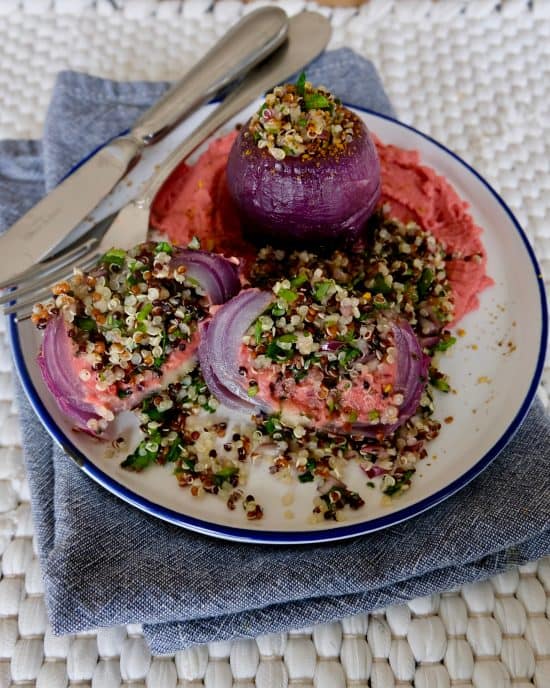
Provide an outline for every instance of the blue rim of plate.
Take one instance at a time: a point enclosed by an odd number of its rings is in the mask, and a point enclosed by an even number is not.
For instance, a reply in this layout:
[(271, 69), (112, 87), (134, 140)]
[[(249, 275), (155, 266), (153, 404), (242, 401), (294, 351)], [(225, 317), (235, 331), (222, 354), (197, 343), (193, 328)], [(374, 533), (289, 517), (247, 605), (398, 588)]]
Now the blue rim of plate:
[(413, 505), (396, 511), (389, 515), (355, 524), (316, 531), (259, 531), (215, 524), (180, 513), (154, 503), (121, 485), (98, 468), (78, 449), (67, 438), (57, 425), (43, 403), (33, 384), (25, 364), (15, 315), (10, 316), (8, 327), (16, 367), (25, 391), (34, 410), (50, 435), (67, 453), (87, 475), (124, 501), (151, 515), (171, 523), (203, 534), (228, 540), (257, 544), (288, 545), (308, 544), (334, 541), (368, 534), (397, 524), (420, 514), (455, 494), (481, 473), (498, 455), (515, 434), (533, 402), (543, 372), (548, 334), (548, 308), (543, 280), (539, 265), (526, 234), (505, 202), (493, 188), (475, 169), (447, 147), (423, 132), (392, 117), (369, 109), (350, 105), (367, 114), (392, 122), (421, 136), (452, 157), (477, 178), (494, 197), (507, 215), (521, 238), (532, 264), (539, 289), (541, 319), (541, 334), (537, 364), (529, 389), (514, 418), (499, 440), (464, 474), (436, 492)]

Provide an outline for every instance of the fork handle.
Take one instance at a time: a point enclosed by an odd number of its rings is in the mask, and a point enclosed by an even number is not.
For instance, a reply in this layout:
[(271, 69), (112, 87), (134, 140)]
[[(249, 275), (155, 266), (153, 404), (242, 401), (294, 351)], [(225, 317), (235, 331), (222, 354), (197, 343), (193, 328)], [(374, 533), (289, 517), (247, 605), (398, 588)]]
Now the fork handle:
[(283, 43), (288, 31), (288, 17), (282, 9), (272, 6), (257, 9), (247, 14), (231, 29), (222, 38), (199, 62), (196, 66), (169, 90), (158, 102), (138, 119), (130, 133), (131, 137), (146, 145), (153, 143), (165, 135), (189, 114), (228, 85), (244, 75)]

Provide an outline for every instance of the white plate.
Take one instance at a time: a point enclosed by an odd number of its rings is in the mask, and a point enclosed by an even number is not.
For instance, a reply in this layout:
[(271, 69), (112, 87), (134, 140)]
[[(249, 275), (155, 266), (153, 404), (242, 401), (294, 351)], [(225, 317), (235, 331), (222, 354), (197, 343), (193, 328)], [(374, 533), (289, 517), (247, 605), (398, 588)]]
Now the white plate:
[[(465, 334), (442, 360), (441, 369), (450, 375), (455, 394), (437, 394), (435, 417), (444, 423), (439, 437), (427, 446), (429, 456), (419, 464), (410, 491), (388, 502), (379, 491), (367, 488), (364, 474), (353, 465), (345, 482), (367, 501), (362, 509), (346, 512), (346, 522), (310, 524), (314, 484), (283, 484), (268, 474), (266, 462), (253, 467), (247, 489), (265, 509), (262, 521), (247, 522), (241, 509), (230, 512), (223, 501), (209, 495), (199, 499), (179, 487), (169, 467), (153, 466), (140, 475), (120, 469), (118, 460), (107, 457), (104, 445), (72, 430), (43, 385), (36, 362), (40, 336), (28, 321), (19, 325), (12, 318), (10, 328), (16, 364), (28, 397), (48, 432), (79, 464), (88, 475), (126, 502), (169, 522), (213, 536), (250, 542), (292, 544), (335, 540), (375, 531), (419, 514), (458, 491), (490, 464), (515, 433), (534, 397), (543, 367), (547, 338), (547, 308), (541, 273), (525, 234), (501, 198), (477, 172), (440, 143), (397, 121), (368, 111), (358, 110), (369, 128), (384, 142), (418, 150), (423, 162), (443, 174), (469, 204), (476, 223), (484, 229), (483, 239), (488, 255), (488, 272), (496, 284), (482, 293), (480, 307), (459, 323)], [(133, 190), (148, 177), (152, 168), (191, 128), (189, 121), (148, 152), (146, 163), (132, 171)], [(257, 102), (225, 126), (227, 131), (258, 108)], [(206, 106), (193, 121), (206, 115), (212, 106)], [(131, 186), (123, 183), (120, 199)], [(442, 420), (450, 416), (454, 419), (449, 425)]]

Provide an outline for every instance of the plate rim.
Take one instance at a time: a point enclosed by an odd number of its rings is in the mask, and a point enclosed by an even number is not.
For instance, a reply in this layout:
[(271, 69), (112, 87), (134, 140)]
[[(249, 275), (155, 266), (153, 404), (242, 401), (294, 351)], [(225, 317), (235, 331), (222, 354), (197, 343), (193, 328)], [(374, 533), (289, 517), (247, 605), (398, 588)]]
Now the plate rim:
[(52, 438), (87, 475), (116, 497), (150, 515), (183, 528), (221, 539), (256, 544), (281, 545), (294, 545), (336, 541), (369, 534), (395, 525), (419, 515), (460, 491), (487, 468), (514, 436), (532, 404), (543, 372), (548, 338), (548, 307), (544, 281), (539, 264), (527, 235), (509, 207), (488, 181), (460, 156), (431, 136), (391, 116), (349, 103), (345, 103), (361, 112), (391, 122), (424, 138), (449, 155), (467, 170), (487, 189), (507, 215), (523, 243), (531, 263), (538, 288), (541, 319), (541, 332), (536, 366), (527, 392), (513, 419), (500, 437), (470, 469), (440, 489), (416, 503), (372, 520), (331, 528), (327, 530), (295, 531), (257, 530), (213, 523), (178, 512), (153, 502), (121, 484), (105, 473), (74, 445), (57, 424), (45, 406), (33, 384), (24, 359), (17, 321), (14, 315), (10, 315), (8, 321), (8, 331), (16, 369), (27, 397), (38, 418)]

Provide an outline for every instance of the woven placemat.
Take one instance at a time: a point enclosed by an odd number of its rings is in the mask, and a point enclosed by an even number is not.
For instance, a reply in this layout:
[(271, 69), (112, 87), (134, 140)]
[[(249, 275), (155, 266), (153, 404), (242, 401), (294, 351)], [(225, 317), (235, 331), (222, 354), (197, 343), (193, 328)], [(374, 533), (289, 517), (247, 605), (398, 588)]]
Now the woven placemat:
[[(76, 636), (53, 638), (47, 624), (40, 571), (33, 549), (33, 533), (12, 384), (13, 371), (2, 320), (0, 320), (0, 545), (2, 576), (0, 583), (0, 688), (15, 686), (49, 688), (71, 686), (172, 688), (176, 686), (216, 688), (283, 688), (288, 685), (319, 688), (466, 687), (484, 688), (550, 686), (550, 557), (480, 584), (334, 624), (254, 640), (198, 646), (170, 657), (151, 657), (138, 626), (119, 627)], [(443, 141), (472, 164), (501, 192), (530, 236), (548, 278), (550, 269), (550, 1), (464, 0), (371, 0), (359, 8), (319, 8), (331, 17), (334, 32), (330, 47), (348, 46), (374, 60), (400, 118)], [(56, 72), (67, 67), (117, 79), (171, 79), (181, 75), (238, 16), (259, 3), (200, 0), (0, 0), (0, 137), (38, 137)], [(290, 14), (315, 4), (288, 0), (280, 3)], [(548, 402), (550, 370), (546, 367), (541, 396)]]

